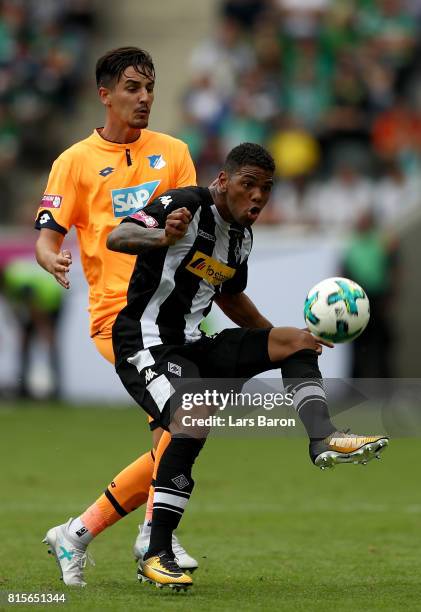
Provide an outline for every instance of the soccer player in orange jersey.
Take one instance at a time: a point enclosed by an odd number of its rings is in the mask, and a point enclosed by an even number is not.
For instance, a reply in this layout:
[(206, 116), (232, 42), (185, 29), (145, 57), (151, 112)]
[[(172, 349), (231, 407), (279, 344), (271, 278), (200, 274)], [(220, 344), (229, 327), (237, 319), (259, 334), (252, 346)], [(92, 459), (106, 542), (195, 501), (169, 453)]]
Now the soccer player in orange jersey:
[[(37, 261), (66, 289), (70, 286), (68, 275), (72, 261), (70, 250), (62, 249), (65, 236), (72, 226), (76, 228), (82, 264), (89, 288), (90, 333), (99, 352), (110, 362), (114, 363), (111, 332), (115, 318), (126, 304), (126, 293), (135, 262), (135, 256), (111, 253), (106, 247), (106, 239), (111, 230), (125, 217), (141, 209), (167, 189), (196, 185), (195, 170), (186, 144), (170, 136), (147, 129), (154, 94), (155, 74), (153, 63), (149, 53), (134, 47), (124, 47), (107, 53), (97, 61), (96, 76), (99, 97), (106, 110), (105, 127), (95, 129), (90, 136), (65, 150), (54, 163), (37, 215), (36, 226), (40, 233), (36, 246)], [(67, 554), (56, 555), (66, 584), (84, 585), (82, 570), (85, 560), (86, 545), (103, 530), (146, 502), (150, 493), (145, 520), (135, 544), (135, 556), (140, 558), (148, 547), (153, 497), (152, 483), (155, 462), (165, 450), (171, 436), (160, 429), (154, 431), (154, 450), (145, 453), (115, 477), (102, 495), (79, 517), (49, 531), (47, 539), (54, 554), (63, 547)], [(175, 538), (172, 546), (180, 564), (194, 570), (198, 563), (187, 554)]]

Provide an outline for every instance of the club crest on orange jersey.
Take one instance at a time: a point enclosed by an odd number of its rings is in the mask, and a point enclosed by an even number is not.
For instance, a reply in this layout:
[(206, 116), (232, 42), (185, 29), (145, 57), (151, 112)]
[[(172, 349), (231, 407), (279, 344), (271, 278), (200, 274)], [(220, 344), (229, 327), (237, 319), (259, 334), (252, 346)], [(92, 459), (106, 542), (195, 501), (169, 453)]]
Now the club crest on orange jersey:
[(146, 157), (149, 161), (150, 167), (157, 170), (164, 168), (166, 166), (166, 162), (163, 156), (161, 155), (151, 155)]

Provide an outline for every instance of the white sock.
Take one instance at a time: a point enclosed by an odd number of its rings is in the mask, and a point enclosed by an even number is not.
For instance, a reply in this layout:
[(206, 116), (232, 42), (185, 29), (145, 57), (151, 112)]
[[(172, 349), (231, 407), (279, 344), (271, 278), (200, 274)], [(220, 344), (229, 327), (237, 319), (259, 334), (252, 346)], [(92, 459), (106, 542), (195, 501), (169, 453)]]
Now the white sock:
[(68, 534), (77, 547), (78, 544), (85, 547), (91, 542), (94, 536), (90, 532), (83, 523), (80, 517), (76, 517), (78, 518), (73, 519), (68, 527)]
[(145, 519), (144, 524), (143, 523), (141, 534), (142, 538), (150, 538), (151, 533), (151, 529), (152, 523), (151, 521)]

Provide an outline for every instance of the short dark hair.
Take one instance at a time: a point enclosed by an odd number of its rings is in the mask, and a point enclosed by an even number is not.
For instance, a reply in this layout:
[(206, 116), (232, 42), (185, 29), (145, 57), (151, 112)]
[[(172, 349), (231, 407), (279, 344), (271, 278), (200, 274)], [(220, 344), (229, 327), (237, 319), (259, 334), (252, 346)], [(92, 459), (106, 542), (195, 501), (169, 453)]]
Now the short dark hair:
[(96, 66), (96, 79), (97, 87), (112, 87), (119, 81), (123, 73), (128, 67), (132, 66), (140, 73), (147, 73), (151, 78), (155, 78), (155, 68), (151, 57), (148, 52), (136, 47), (121, 47), (108, 52), (98, 59)]
[(224, 170), (229, 173), (232, 173), (247, 165), (252, 166), (256, 166), (272, 173), (275, 171), (275, 163), (273, 158), (268, 151), (258, 144), (252, 143), (242, 143), (231, 150), (228, 154), (224, 164)]

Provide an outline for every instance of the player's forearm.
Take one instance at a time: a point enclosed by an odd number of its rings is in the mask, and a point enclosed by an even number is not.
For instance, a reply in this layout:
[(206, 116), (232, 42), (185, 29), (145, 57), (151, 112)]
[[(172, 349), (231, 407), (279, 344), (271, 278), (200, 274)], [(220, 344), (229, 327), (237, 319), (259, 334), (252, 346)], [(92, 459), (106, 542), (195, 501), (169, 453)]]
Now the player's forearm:
[[(54, 262), (57, 255), (60, 251), (63, 239), (61, 235), (52, 236), (47, 235), (46, 230), (42, 229), (35, 246), (35, 254), (37, 263), (49, 273), (53, 273)], [(55, 231), (54, 234), (58, 234)]]
[(154, 249), (161, 248), (168, 245), (168, 240), (164, 230), (155, 228), (143, 228), (132, 223), (125, 223), (114, 229), (108, 236), (106, 245), (108, 249), (113, 251), (136, 255)]
[(63, 243), (64, 237), (61, 233), (55, 231), (47, 228), (42, 228), (35, 247), (36, 259), (40, 266), (53, 275), (57, 282), (67, 290), (70, 286), (68, 275), (72, 261), (71, 252), (67, 249), (62, 251), (61, 248)]
[(240, 327), (261, 328), (265, 328), (272, 327), (271, 322), (262, 315), (254, 304), (245, 293), (233, 294), (221, 294), (214, 300), (217, 304), (228, 318), (229, 318)]

